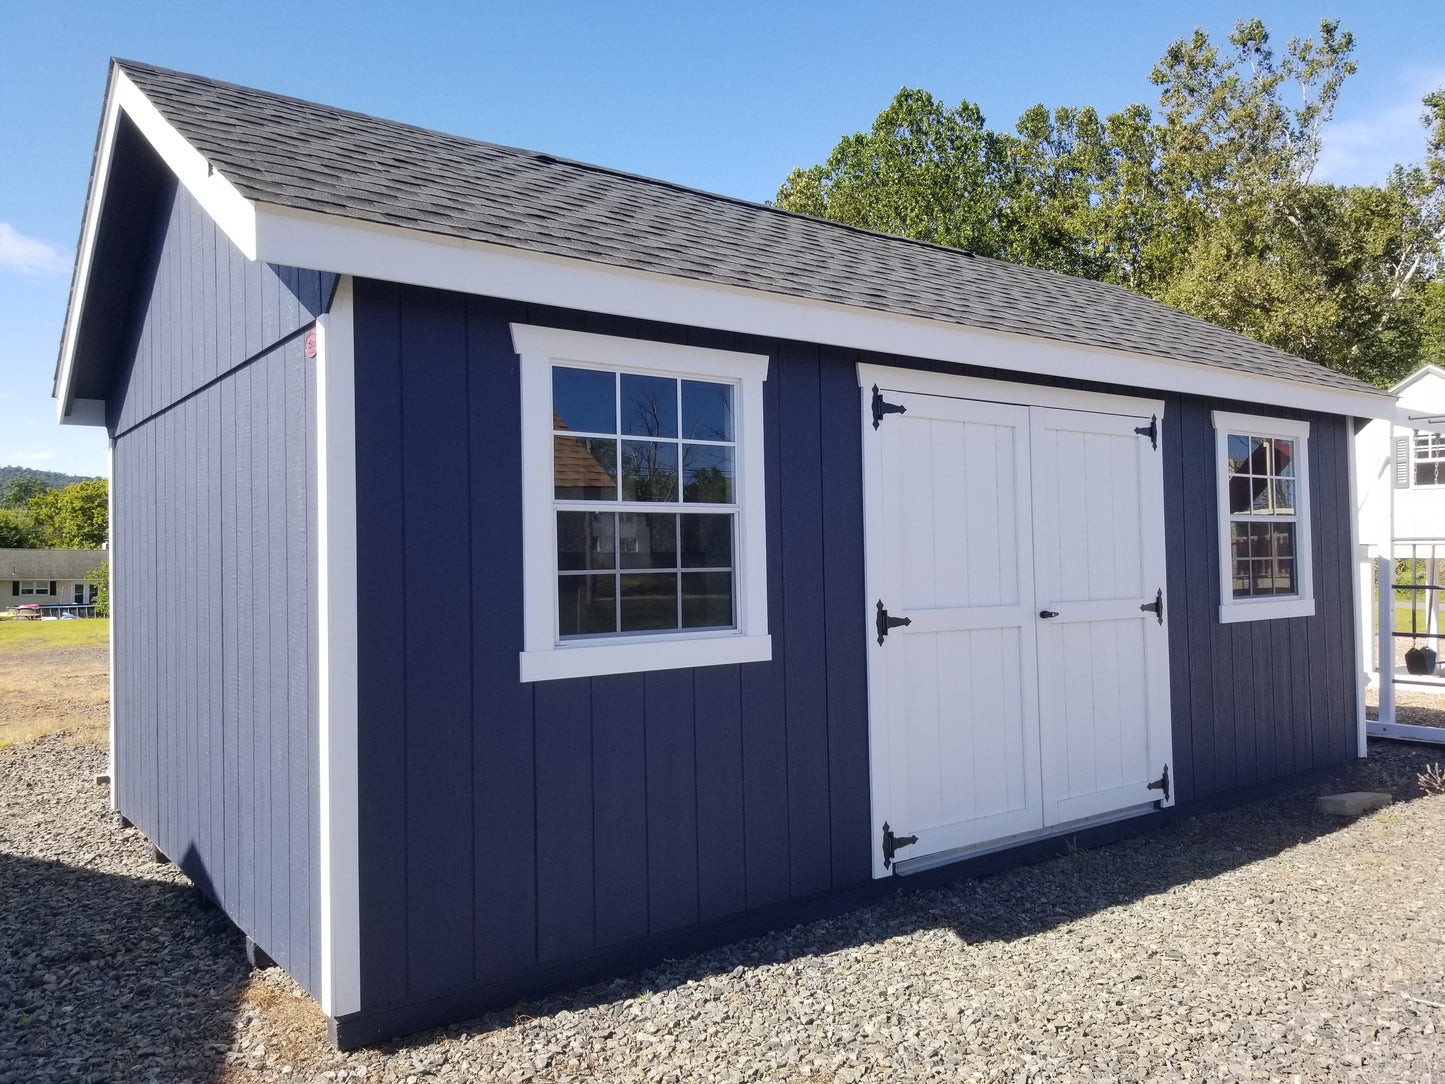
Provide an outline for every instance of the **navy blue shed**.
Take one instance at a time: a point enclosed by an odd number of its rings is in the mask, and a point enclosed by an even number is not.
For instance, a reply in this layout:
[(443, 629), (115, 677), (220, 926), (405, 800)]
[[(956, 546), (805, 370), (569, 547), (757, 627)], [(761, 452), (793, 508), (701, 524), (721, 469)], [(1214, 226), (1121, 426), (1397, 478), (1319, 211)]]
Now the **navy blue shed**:
[(114, 805), (319, 1001), (341, 1046), (356, 1045), (846, 906), (930, 869), (935, 879), (1030, 855), (1064, 832), (1092, 840), (1363, 754), (1360, 631), (1351, 462), (1354, 419), (1388, 415), (1390, 395), (1122, 290), (552, 157), (469, 140), (121, 60), (112, 68), (55, 386), (62, 422), (105, 426), (113, 445)]

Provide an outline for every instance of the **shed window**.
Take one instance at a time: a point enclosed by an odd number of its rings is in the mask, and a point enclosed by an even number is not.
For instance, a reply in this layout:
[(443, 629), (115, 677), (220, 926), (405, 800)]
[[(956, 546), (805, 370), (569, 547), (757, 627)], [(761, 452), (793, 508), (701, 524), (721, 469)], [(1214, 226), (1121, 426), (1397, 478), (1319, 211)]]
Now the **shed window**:
[(1307, 422), (1215, 412), (1221, 575), (1220, 621), (1227, 622), (1311, 615), (1314, 611), (1308, 496), (1307, 452), (1309, 427)]
[(1413, 485), (1418, 486), (1428, 486), (1445, 485), (1445, 434), (1417, 431), (1413, 434)]
[(525, 650), (521, 657), (522, 679), (531, 680), (747, 661), (770, 657), (766, 618), (762, 466), (761, 387), (768, 361), (765, 357), (515, 325), (511, 331), (523, 364)]

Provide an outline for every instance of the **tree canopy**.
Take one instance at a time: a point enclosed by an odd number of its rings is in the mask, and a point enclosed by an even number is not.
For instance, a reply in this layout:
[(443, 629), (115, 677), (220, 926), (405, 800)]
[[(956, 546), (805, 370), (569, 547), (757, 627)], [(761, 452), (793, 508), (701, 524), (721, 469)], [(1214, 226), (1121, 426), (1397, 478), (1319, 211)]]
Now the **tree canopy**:
[(54, 548), (98, 548), (106, 544), (108, 536), (108, 483), (103, 479), (78, 482), (58, 489), (48, 489), (30, 500), (28, 510), (45, 537), (47, 546)]
[(783, 208), (1125, 286), (1275, 346), (1378, 384), (1391, 384), (1424, 360), (1445, 361), (1445, 290), (1439, 278), (1445, 226), (1445, 88), (1424, 97), (1425, 153), (1420, 164), (1395, 167), (1378, 186), (1340, 186), (1315, 181), (1324, 132), (1346, 80), (1355, 70), (1353, 36), (1331, 20), (1322, 20), (1317, 37), (1291, 39), (1278, 54), (1262, 21), (1240, 21), (1222, 49), (1202, 30), (1171, 44), (1149, 77), (1159, 91), (1157, 111), (1137, 104), (1104, 117), (1091, 107), (1030, 107), (1009, 132), (991, 131), (977, 105), (966, 101), (950, 109), (924, 90), (902, 89), (867, 131), (843, 137), (824, 164), (790, 172), (774, 201)]

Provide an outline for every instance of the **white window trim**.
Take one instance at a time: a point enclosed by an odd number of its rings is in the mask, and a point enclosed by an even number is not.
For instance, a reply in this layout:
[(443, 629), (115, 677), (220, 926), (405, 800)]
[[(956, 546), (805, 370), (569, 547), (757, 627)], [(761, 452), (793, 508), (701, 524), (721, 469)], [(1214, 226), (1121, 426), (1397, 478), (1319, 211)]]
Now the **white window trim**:
[(1427, 438), (1427, 443), (1445, 439), (1445, 435), (1429, 430), (1412, 430), (1409, 437), (1408, 488), (1434, 489), (1445, 488), (1445, 482), (1422, 483), (1418, 481), (1418, 467), (1423, 463), (1439, 463), (1443, 457), (1429, 456), (1422, 456), (1418, 442), (1421, 437)]
[[(1219, 620), (1224, 623), (1311, 616), (1315, 613), (1314, 584), (1312, 562), (1312, 512), (1309, 493), (1310, 450), (1308, 442), (1310, 423), (1305, 421), (1214, 411), (1212, 417), (1215, 430), (1215, 464), (1217, 491), (1220, 605)], [(1300, 592), (1291, 596), (1237, 600), (1233, 596), (1227, 441), (1230, 433), (1295, 440), (1298, 446), (1295, 457), (1296, 477), (1296, 573)]]
[(50, 588), (51, 580), (19, 580), (19, 592), (21, 596), (44, 597), (53, 597)]
[[(763, 391), (769, 359), (765, 356), (515, 324), (510, 333), (521, 362), (524, 648), (520, 655), (520, 675), (523, 682), (770, 660), (772, 656), (767, 614)], [(723, 631), (674, 632), (560, 642), (557, 630), (557, 563), (553, 473), (552, 366), (557, 363), (607, 367), (622, 371), (688, 378), (726, 379), (737, 383), (736, 441), (738, 525), (735, 584), (737, 628)]]

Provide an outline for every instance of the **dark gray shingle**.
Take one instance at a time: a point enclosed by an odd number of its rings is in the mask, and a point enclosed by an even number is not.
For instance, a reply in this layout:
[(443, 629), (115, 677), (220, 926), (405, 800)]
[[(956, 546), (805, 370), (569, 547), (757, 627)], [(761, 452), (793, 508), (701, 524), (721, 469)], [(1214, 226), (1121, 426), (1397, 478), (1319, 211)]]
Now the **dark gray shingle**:
[(846, 227), (752, 203), (519, 149), (485, 143), (129, 61), (116, 62), (165, 118), (249, 200), (571, 258), (987, 329), (1181, 360), (1352, 390), (1378, 389), (1117, 287), (975, 256), (953, 249)]

